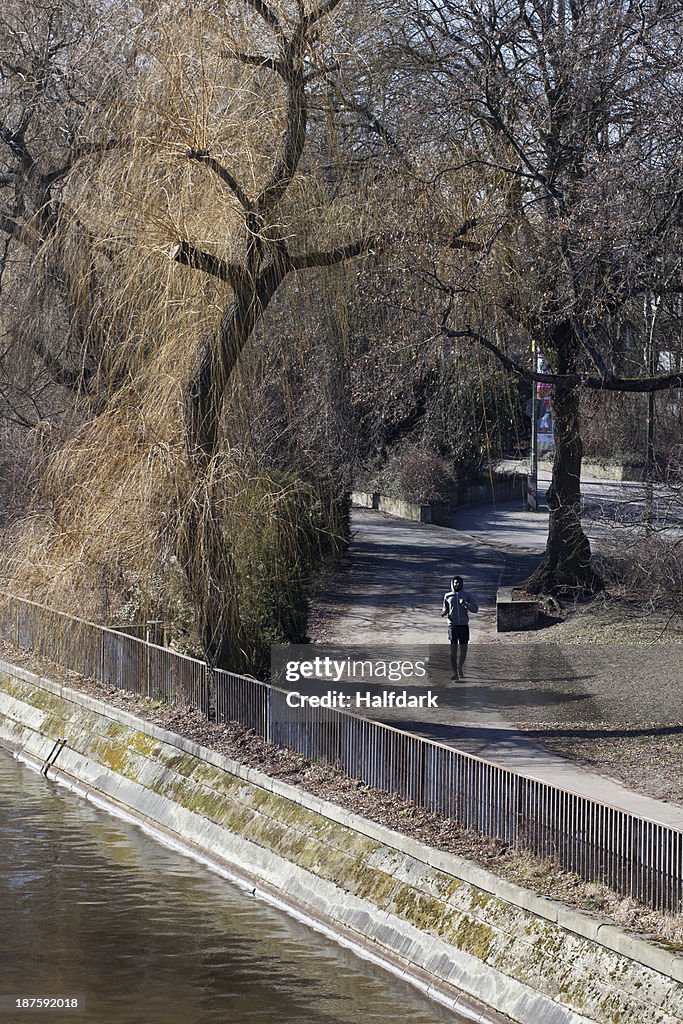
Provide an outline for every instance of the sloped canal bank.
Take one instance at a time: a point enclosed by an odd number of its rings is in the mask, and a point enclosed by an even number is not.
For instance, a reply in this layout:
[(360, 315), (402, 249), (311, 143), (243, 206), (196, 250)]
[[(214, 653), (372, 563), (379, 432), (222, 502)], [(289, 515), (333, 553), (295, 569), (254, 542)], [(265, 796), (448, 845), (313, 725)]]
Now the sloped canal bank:
[(473, 998), (524, 1024), (575, 1024), (631, 1021), (672, 1024), (683, 1020), (682, 960), (665, 949), (646, 943), (603, 920), (536, 896), (448, 853), (437, 851), (325, 801), (248, 768), (91, 697), (16, 669), (0, 679), (0, 738), (41, 764), (60, 736), (67, 740), (56, 769), (60, 775), (161, 830), (257, 882), (258, 890), (276, 896), (293, 909), (328, 926), (333, 932), (382, 958), (385, 963), (461, 1011), (471, 1010)]

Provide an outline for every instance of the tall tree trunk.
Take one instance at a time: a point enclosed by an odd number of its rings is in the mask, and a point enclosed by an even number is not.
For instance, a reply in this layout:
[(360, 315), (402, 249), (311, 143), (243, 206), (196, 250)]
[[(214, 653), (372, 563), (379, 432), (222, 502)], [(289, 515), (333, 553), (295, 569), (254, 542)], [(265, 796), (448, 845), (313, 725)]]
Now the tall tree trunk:
[(240, 355), (285, 275), (284, 270), (271, 264), (257, 279), (253, 274), (246, 275), (224, 312), (218, 330), (206, 341), (198, 368), (187, 390), (185, 406), (185, 439), (192, 475), (192, 498), (183, 535), (183, 566), (198, 614), (199, 637), (207, 663), (214, 668), (241, 669), (241, 654), (234, 643), (239, 622), (238, 597), (234, 560), (221, 517), (215, 512), (221, 505), (222, 476), (215, 464), (222, 443), (221, 426), (225, 398)]
[(210, 482), (204, 488), (195, 466), (194, 485), (180, 546), (185, 573), (197, 614), (198, 636), (206, 662), (210, 667), (237, 670), (243, 667), (234, 645), (239, 619), (237, 590), (232, 552), (225, 536), (223, 525), (215, 514), (216, 496)]
[[(548, 537), (543, 560), (527, 582), (526, 588), (533, 593), (586, 594), (602, 589), (602, 582), (592, 568), (590, 543), (583, 530), (581, 520), (580, 484), (583, 447), (580, 432), (580, 391), (575, 385), (555, 384), (553, 392), (553, 415), (555, 451), (551, 484), (548, 493), (548, 501), (550, 512)], [(571, 325), (565, 322), (556, 327), (550, 349), (557, 359), (557, 365), (552, 367), (555, 372), (566, 374), (575, 373), (578, 351), (578, 343)]]

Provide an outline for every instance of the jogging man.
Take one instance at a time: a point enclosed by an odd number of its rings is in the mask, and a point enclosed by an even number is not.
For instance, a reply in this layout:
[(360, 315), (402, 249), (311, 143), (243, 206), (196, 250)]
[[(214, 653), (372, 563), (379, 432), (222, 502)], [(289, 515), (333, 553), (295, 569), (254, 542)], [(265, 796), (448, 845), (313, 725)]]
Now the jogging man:
[[(451, 661), (455, 678), (462, 675), (467, 653), (467, 646), (470, 638), (469, 627), (469, 613), (476, 613), (479, 609), (473, 595), (463, 589), (463, 577), (455, 576), (451, 581), (451, 590), (444, 595), (441, 615), (449, 617), (448, 635), (451, 646)], [(459, 658), (456, 656), (459, 646)]]

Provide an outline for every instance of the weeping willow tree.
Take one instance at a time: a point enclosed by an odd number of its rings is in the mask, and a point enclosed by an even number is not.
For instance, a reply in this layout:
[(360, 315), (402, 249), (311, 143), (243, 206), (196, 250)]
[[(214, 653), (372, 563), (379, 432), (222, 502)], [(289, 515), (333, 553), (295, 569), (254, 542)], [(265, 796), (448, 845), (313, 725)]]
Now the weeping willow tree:
[[(316, 564), (344, 538), (343, 480), (302, 437), (312, 421), (310, 398), (291, 393), (276, 404), (286, 426), (278, 444), (254, 444), (253, 420), (263, 424), (263, 406), (275, 408), (257, 373), (267, 355), (272, 376), (281, 362), (281, 383), (288, 379), (283, 354), (291, 344), (311, 351), (311, 330), (282, 336), (278, 316), (287, 302), (308, 316), (300, 295), (312, 286), (326, 325), (338, 321), (345, 281), (339, 270), (378, 250), (389, 212), (373, 208), (383, 183), (376, 167), (359, 207), (364, 161), (349, 161), (331, 87), (354, 80), (363, 25), (336, 0), (312, 4), (243, 0), (223, 7), (159, 8), (140, 30), (129, 90), (107, 114), (114, 143), (93, 162), (87, 179), (67, 176), (59, 216), (59, 244), (79, 285), (80, 311), (89, 352), (97, 352), (87, 388), (78, 392), (76, 426), (48, 457), (40, 488), (40, 508), (12, 538), (12, 575), (26, 590), (61, 606), (110, 617), (128, 600), (127, 616), (176, 615), (196, 631), (209, 664), (242, 668), (261, 664), (263, 643), (276, 639), (303, 639), (306, 624), (301, 595)], [(339, 382), (318, 376), (318, 396), (323, 405)]]

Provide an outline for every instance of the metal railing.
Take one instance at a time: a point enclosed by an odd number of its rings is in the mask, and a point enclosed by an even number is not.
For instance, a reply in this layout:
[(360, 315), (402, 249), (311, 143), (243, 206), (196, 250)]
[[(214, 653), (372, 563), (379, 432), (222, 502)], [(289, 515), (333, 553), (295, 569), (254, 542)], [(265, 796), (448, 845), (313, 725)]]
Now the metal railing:
[(265, 740), (288, 748), (309, 758), (337, 766), (366, 785), (399, 796), (517, 849), (556, 863), (590, 881), (598, 881), (655, 909), (680, 913), (683, 906), (683, 832), (527, 776), (406, 731), (334, 709), (292, 708), (286, 704), (286, 691), (250, 678), (209, 668), (204, 662), (16, 597), (6, 597), (0, 609), (0, 634), (16, 645), (36, 652), (81, 675), (150, 697), (193, 705), (213, 720), (239, 722)]

